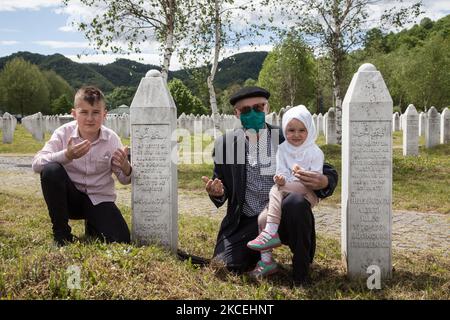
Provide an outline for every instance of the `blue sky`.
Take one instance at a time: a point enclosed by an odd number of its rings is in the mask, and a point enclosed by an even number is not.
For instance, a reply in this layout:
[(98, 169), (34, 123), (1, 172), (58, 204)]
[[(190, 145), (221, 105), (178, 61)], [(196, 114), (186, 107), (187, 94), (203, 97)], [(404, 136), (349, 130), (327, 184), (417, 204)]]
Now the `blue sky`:
[[(0, 0), (0, 57), (6, 56), (19, 51), (28, 51), (47, 55), (56, 53), (60, 53), (76, 61), (106, 63), (112, 62), (120, 56), (111, 54), (104, 55), (94, 54), (83, 34), (70, 27), (70, 21), (76, 20), (81, 16), (85, 17), (93, 13), (75, 2), (68, 8), (63, 7), (60, 0)], [(450, 13), (450, 0), (423, 0), (425, 13), (422, 17), (427, 16), (434, 20), (438, 19)], [(155, 43), (151, 43), (143, 50), (143, 54), (126, 57), (132, 59), (147, 63), (160, 64), (160, 56)], [(271, 46), (266, 45), (256, 48), (241, 48), (240, 51), (258, 50), (269, 50)], [(172, 60), (172, 70), (181, 67), (176, 56)], [(76, 58), (78, 54), (82, 54), (81, 59)]]

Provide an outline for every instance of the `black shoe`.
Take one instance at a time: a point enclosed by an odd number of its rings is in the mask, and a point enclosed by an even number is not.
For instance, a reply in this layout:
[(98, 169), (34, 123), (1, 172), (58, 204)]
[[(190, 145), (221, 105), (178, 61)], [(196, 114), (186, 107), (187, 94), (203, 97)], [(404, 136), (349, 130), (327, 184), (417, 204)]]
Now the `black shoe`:
[(74, 242), (74, 236), (71, 234), (67, 235), (69, 236), (59, 237), (54, 237), (54, 242), (57, 247), (62, 247), (66, 245), (70, 244)]
[(297, 287), (300, 288), (307, 288), (311, 286), (312, 282), (310, 278), (308, 277), (302, 277), (304, 278), (295, 279), (293, 280), (292, 285), (293, 288)]

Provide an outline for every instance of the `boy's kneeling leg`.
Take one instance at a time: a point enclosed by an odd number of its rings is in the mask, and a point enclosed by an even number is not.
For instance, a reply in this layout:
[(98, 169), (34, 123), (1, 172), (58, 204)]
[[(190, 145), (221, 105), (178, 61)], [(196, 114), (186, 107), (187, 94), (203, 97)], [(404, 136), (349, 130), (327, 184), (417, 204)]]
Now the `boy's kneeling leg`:
[(108, 243), (114, 242), (125, 243), (130, 243), (130, 233), (127, 225), (120, 211), (113, 202), (104, 202), (91, 207), (89, 211), (88, 209), (86, 226), (90, 235), (95, 235)]
[(47, 205), (53, 228), (54, 240), (61, 244), (65, 241), (71, 241), (72, 239), (71, 229), (68, 223), (69, 219), (69, 204), (70, 198), (77, 197), (78, 192), (61, 164), (57, 163), (50, 163), (46, 165), (41, 173), (41, 185), (45, 201)]

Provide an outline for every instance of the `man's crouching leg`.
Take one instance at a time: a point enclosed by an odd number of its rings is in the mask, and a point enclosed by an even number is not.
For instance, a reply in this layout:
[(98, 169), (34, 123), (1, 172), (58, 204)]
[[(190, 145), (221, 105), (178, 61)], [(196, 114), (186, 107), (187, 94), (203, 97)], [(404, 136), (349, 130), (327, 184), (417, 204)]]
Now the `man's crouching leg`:
[(310, 264), (313, 260), (315, 248), (315, 232), (314, 219), (309, 202), (301, 195), (296, 193), (291, 193), (282, 201), (282, 214), (279, 229), (279, 234), (281, 242), (289, 246), (293, 254), (292, 262), (293, 264), (293, 279), (295, 284), (305, 284), (308, 280)]
[(257, 217), (241, 217), (238, 228), (231, 234), (223, 237), (221, 231), (218, 236), (218, 238), (214, 252), (213, 259), (226, 265), (227, 269), (232, 272), (240, 274), (252, 270), (260, 259), (260, 252), (248, 248), (247, 243), (255, 238), (258, 234), (258, 221)]

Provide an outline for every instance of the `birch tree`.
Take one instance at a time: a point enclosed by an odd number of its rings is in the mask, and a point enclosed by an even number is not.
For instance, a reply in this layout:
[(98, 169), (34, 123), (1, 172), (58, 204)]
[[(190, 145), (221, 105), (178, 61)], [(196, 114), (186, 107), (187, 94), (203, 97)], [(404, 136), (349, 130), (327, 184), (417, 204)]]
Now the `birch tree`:
[[(339, 144), (341, 140), (342, 97), (343, 73), (344, 61), (348, 52), (362, 43), (365, 33), (371, 26), (378, 25), (386, 28), (390, 26), (399, 27), (411, 21), (420, 14), (421, 2), (405, 6), (401, 5), (402, 0), (393, 1), (375, 0), (300, 0), (296, 1), (286, 0), (264, 0), (264, 5), (270, 8), (272, 15), (272, 21), (278, 22), (280, 16), (287, 21), (284, 25), (272, 26), (272, 29), (287, 30), (293, 29), (305, 33), (318, 54), (325, 54), (330, 58), (332, 69), (333, 91), (333, 105), (336, 109), (337, 132)], [(385, 6), (376, 22), (372, 14), (370, 18), (371, 10)], [(391, 5), (395, 3), (399, 6)]]
[(209, 95), (209, 99), (214, 127), (214, 138), (219, 127), (219, 117), (216, 93), (214, 85), (214, 81), (218, 68), (219, 59), (225, 48), (229, 46), (237, 48), (239, 44), (244, 38), (246, 34), (242, 27), (245, 25), (246, 17), (242, 14), (247, 10), (251, 10), (254, 5), (254, 1), (249, 1), (237, 3), (237, 1), (231, 0), (201, 0), (196, 2), (196, 13), (191, 21), (190, 26), (191, 33), (187, 39), (190, 45), (185, 45), (180, 56), (187, 65), (192, 65), (200, 63), (205, 63), (210, 64), (210, 71), (207, 80)]
[[(91, 8), (94, 12), (98, 12), (90, 21), (79, 21), (74, 23), (96, 49), (104, 53), (110, 52), (115, 53), (142, 53), (141, 46), (153, 40), (159, 43), (162, 55), (161, 73), (167, 81), (172, 55), (178, 42), (186, 36), (187, 30), (187, 17), (191, 15), (194, 0), (77, 0), (84, 5)], [(64, 5), (68, 5), (75, 0), (64, 0)]]

